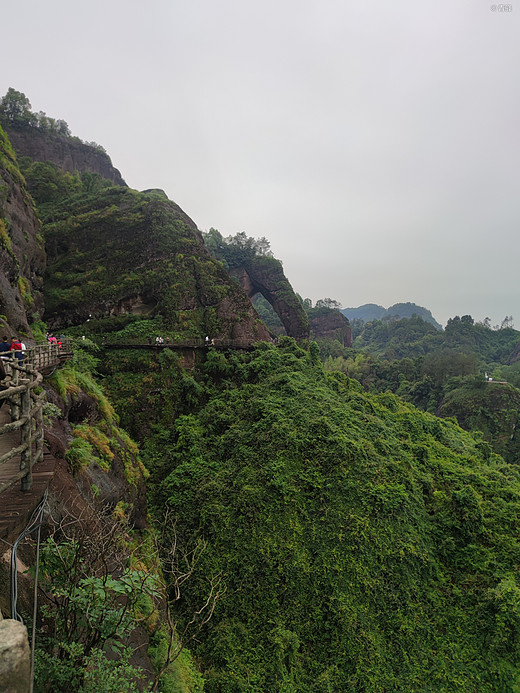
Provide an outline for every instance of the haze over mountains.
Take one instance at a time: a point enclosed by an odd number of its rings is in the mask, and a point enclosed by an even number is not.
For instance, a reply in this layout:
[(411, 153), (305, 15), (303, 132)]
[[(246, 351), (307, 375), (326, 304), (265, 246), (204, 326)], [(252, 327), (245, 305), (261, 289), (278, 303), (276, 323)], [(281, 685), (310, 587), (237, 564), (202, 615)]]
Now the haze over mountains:
[[(0, 127), (0, 261), (7, 280), (0, 287), (3, 329), (43, 340), (49, 324), (74, 339), (75, 357), (45, 380), (47, 445), (56, 457), (57, 470), (49, 493), (53, 513), (44, 529), (40, 587), (47, 606), (38, 616), (37, 693), (100, 690), (107, 680), (115, 691), (136, 689), (139, 677), (163, 693), (384, 693), (390, 691), (515, 693), (520, 675), (520, 479), (519, 362), (520, 334), (508, 324), (495, 331), (467, 316), (453, 318), (443, 331), (420, 317), (366, 321), (353, 345), (348, 322), (327, 298), (316, 306), (297, 295), (265, 239), (254, 240), (245, 234), (224, 239), (215, 229), (204, 238), (189, 215), (159, 190), (133, 191), (109, 169), (107, 179), (97, 167), (94, 145), (87, 156), (61, 124), (35, 115), (17, 92), (3, 116), (7, 128), (25, 132), (16, 152)], [(277, 317), (282, 329), (276, 343), (250, 300), (260, 293)], [(32, 614), (31, 575), (25, 574), (22, 611)], [(31, 136), (57, 145), (43, 148), (53, 160), (39, 160)], [(483, 369), (506, 376), (501, 383), (484, 379)], [(32, 541), (23, 560), (35, 565)], [(9, 590), (0, 591), (0, 606), (4, 611)], [(68, 166), (71, 145), (78, 168)], [(398, 310), (422, 310), (410, 303)]]
[(435, 319), (429, 310), (413, 303), (408, 302), (406, 303), (397, 303), (386, 309), (382, 306), (370, 303), (354, 308), (344, 308), (340, 311), (350, 320), (363, 320), (365, 323), (373, 320), (381, 320), (385, 318), (407, 318), (416, 315), (426, 321), (434, 325), (439, 329), (442, 327)]
[[(157, 0), (143, 13), (138, 4), (115, 0), (84, 5), (53, 0), (51, 11), (35, 0), (4, 3), (2, 45), (5, 56), (16, 56), (0, 74), (0, 95), (11, 85), (29, 95), (35, 109), (66, 120), (75, 134), (104, 145), (131, 188), (162, 188), (205, 230), (216, 226), (225, 237), (243, 231), (255, 238), (267, 236), (297, 291), (314, 301), (328, 295), (351, 307), (370, 302), (386, 306), (407, 299), (430, 309), (442, 325), (452, 316), (470, 314), (478, 321), (489, 315), (494, 326), (507, 314), (520, 315), (520, 286), (516, 277), (520, 214), (516, 169), (520, 157), (517, 130), (519, 94), (511, 87), (520, 80), (520, 13), (491, 10), (495, 5), (454, 0), (421, 3), (405, 0), (398, 5), (378, 0), (369, 3), (305, 2), (266, 3), (204, 0), (186, 4)], [(20, 50), (20, 27), (24, 33), (23, 56)], [(92, 52), (92, 36), (101, 37)]]

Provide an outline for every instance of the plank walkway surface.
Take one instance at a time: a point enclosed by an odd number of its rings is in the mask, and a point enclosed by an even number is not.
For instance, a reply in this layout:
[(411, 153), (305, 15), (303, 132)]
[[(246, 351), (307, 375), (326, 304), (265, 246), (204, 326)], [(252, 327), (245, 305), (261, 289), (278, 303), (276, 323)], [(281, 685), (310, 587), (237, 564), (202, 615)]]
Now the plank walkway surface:
[[(54, 457), (49, 453), (44, 453), (43, 460), (33, 467), (33, 483), (30, 491), (22, 492), (19, 481), (0, 494), (0, 539), (5, 541), (7, 537), (11, 537), (25, 526), (34, 510), (42, 498), (49, 483), (52, 479), (55, 465)], [(14, 431), (0, 436), (0, 455), (20, 444), (20, 431)], [(0, 467), (0, 482), (10, 478), (20, 470), (20, 456), (16, 456)], [(8, 404), (4, 403), (0, 410), (0, 426), (11, 421)]]
[[(23, 362), (17, 361), (12, 351), (9, 367), (14, 375), (21, 374), (20, 383), (17, 376), (14, 380), (2, 382), (5, 399), (0, 399), (0, 429), (11, 423), (11, 409), (6, 397), (13, 398), (19, 406), (15, 430), (0, 433), (0, 457), (20, 450), (13, 457), (0, 465), (0, 539), (1, 543), (10, 545), (27, 524), (53, 478), (56, 462), (54, 457), (43, 448), (43, 424), (41, 412), (41, 402), (43, 394), (35, 394), (33, 388), (41, 382), (43, 375), (51, 373), (74, 355), (71, 340), (64, 339), (59, 345), (46, 343), (32, 346), (25, 350)], [(28, 470), (32, 468), (32, 480), (26, 476), (24, 486), (30, 486), (30, 490), (22, 490), (20, 463), (22, 458)], [(15, 392), (5, 392), (6, 385)], [(35, 464), (34, 459), (40, 460)], [(33, 449), (28, 451), (28, 446)]]

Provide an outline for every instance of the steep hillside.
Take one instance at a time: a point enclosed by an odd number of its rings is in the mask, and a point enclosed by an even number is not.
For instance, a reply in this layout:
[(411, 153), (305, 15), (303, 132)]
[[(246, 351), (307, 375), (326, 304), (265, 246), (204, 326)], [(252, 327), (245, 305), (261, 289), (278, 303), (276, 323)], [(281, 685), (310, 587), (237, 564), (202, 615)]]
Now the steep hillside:
[(69, 179), (67, 193), (48, 200), (42, 180), (53, 180), (57, 170), (38, 168), (36, 177), (33, 165), (28, 167), (28, 179), (34, 186), (44, 224), (48, 261), (47, 277), (45, 282), (46, 320), (53, 330), (90, 321), (88, 330), (110, 332), (113, 341), (144, 340), (149, 336), (161, 335), (176, 339), (210, 336), (252, 342), (270, 337), (244, 293), (205, 249), (199, 232), (189, 217), (160, 191), (142, 193), (121, 187), (108, 187), (101, 179), (84, 181)]
[[(95, 376), (100, 347), (86, 339), (75, 345), (73, 359), (44, 379), (43, 386), (47, 399), (43, 404), (46, 446), (55, 458), (55, 471), (49, 486), (40, 557), (35, 691), (61, 693), (84, 690), (94, 684), (98, 690), (140, 690), (163, 670), (164, 691), (200, 692), (202, 683), (186, 648), (168, 667), (167, 657), (169, 633), (165, 611), (166, 599), (154, 545), (149, 534), (145, 479), (149, 476), (140, 459), (138, 446), (119, 425), (118, 417)], [(18, 332), (30, 336), (28, 321), (39, 317), (38, 306), (43, 313), (43, 296), (34, 287), (42, 287), (45, 262), (40, 225), (14, 153), (4, 132), (0, 127), (0, 182), (1, 204), (0, 225), (1, 253), (0, 296), (3, 328), (8, 335)], [(107, 187), (95, 174), (73, 175), (60, 172), (53, 164), (25, 164), (44, 210), (45, 199), (59, 200), (86, 187)], [(27, 622), (32, 618), (33, 600), (32, 573), (19, 571), (17, 610)], [(33, 541), (21, 541), (17, 556), (28, 566), (35, 566), (36, 558)], [(4, 615), (11, 612), (10, 590), (5, 588), (0, 596), (0, 607)], [(0, 563), (0, 583), (10, 585), (9, 564), (5, 557)], [(9, 545), (17, 540), (20, 529), (6, 540)]]
[[(517, 601), (520, 588), (516, 566), (520, 558), (515, 526), (520, 520), (520, 474), (452, 423), (421, 413), (391, 395), (368, 396), (346, 376), (323, 374), (314, 349), (305, 353), (290, 340), (240, 357), (210, 354), (195, 380), (182, 386), (191, 396), (191, 412), (172, 420), (156, 412), (155, 435), (147, 437), (145, 459), (152, 472), (155, 512), (161, 515), (168, 507), (177, 519), (176, 538), (185, 551), (203, 541), (205, 548), (179, 608), (180, 624), (206, 599), (211, 579), (220, 579), (227, 589), (195, 650), (202, 664), (207, 693), (279, 692), (350, 693), (417, 690), (491, 693), (513, 691), (520, 670)], [(113, 372), (108, 384), (116, 403), (126, 401), (121, 377)], [(137, 377), (133, 379), (134, 405), (125, 406), (125, 421), (141, 398)], [(163, 361), (163, 381), (179, 382)], [(157, 401), (176, 392), (165, 386)]]
[(45, 253), (39, 223), (34, 210), (34, 204), (27, 191), (24, 180), (17, 165), (15, 154), (5, 133), (0, 126), (0, 318), (9, 335), (20, 333), (25, 336), (31, 336), (30, 323), (38, 320), (43, 312), (43, 275), (45, 268)]
[[(282, 337), (277, 347), (265, 341), (248, 350), (200, 349), (188, 371), (173, 349), (135, 349), (135, 343), (157, 335), (178, 339), (208, 336), (244, 339), (250, 345), (269, 336), (246, 296), (261, 292), (299, 339), (308, 335), (307, 315), (264, 238), (257, 242), (240, 233), (236, 243), (211, 233), (222, 261), (210, 257), (192, 220), (160, 191), (135, 192), (90, 173), (65, 173), (56, 164), (25, 159), (24, 172), (38, 205), (47, 244), (46, 314), (50, 327), (89, 337), (74, 364), (53, 376), (54, 418), (68, 418), (47, 439), (61, 451), (66, 480), (91, 508), (107, 500), (112, 528), (120, 522), (121, 530), (96, 551), (98, 525), (88, 525), (72, 538), (62, 530), (58, 549), (48, 544), (42, 570), (45, 588), (59, 605), (46, 629), (38, 672), (43, 690), (79, 690), (84, 681), (99, 691), (111, 665), (102, 648), (110, 639), (135, 645), (134, 654), (144, 650), (146, 640), (127, 640), (138, 621), (152, 637), (157, 674), (185, 644), (192, 648), (204, 682), (189, 661), (159, 685), (164, 693), (315, 693), (386, 693), (390, 691), (445, 693), (516, 693), (520, 672), (520, 547), (517, 536), (520, 519), (520, 472), (454, 423), (421, 411), (390, 393), (365, 393), (353, 378), (323, 370), (317, 345)], [(461, 318), (443, 332), (451, 351), (438, 363), (426, 361), (438, 330), (418, 318), (367, 326), (363, 337), (381, 351), (407, 333), (406, 349), (419, 349), (417, 361), (375, 363), (378, 378), (387, 377), (399, 391), (430, 399), (435, 388), (476, 368), (469, 351), (456, 362), (452, 355), (477, 343), (487, 355), (510, 355), (518, 339), (513, 330), (496, 340)], [(148, 490), (168, 591), (158, 594), (152, 546), (136, 546), (131, 524), (143, 524), (143, 459), (149, 473)], [(83, 572), (84, 561), (75, 548), (82, 537), (91, 561), (91, 573), (56, 570), (68, 556)], [(363, 369), (367, 357), (338, 346), (348, 367)], [(101, 396), (92, 373), (100, 375), (116, 414)], [(162, 618), (157, 602), (170, 603), (174, 621)], [(130, 622), (120, 610), (131, 603)], [(14, 108), (12, 118), (31, 116)], [(124, 430), (138, 440), (139, 452)], [(225, 270), (239, 276), (244, 289)]]

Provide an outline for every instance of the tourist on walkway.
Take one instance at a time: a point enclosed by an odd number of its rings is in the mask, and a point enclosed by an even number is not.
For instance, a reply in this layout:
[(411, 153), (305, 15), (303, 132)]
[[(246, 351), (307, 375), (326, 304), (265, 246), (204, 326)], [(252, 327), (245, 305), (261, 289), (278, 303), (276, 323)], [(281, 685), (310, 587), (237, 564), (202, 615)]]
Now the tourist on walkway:
[(10, 342), (8, 340), (7, 336), (4, 336), (2, 342), (0, 342), (0, 359), (4, 361), (8, 360), (9, 358), (9, 354), (4, 352), (10, 352), (11, 348)]
[(9, 372), (9, 367), (7, 363), (9, 361), (10, 355), (11, 346), (8, 340), (7, 336), (4, 336), (2, 342), (0, 342), (0, 357), (1, 365), (4, 370), (3, 378), (5, 378)]
[(13, 337), (10, 347), (12, 352), (14, 352), (14, 356), (18, 359), (20, 365), (21, 365), (25, 356), (23, 352), (22, 342), (17, 337)]

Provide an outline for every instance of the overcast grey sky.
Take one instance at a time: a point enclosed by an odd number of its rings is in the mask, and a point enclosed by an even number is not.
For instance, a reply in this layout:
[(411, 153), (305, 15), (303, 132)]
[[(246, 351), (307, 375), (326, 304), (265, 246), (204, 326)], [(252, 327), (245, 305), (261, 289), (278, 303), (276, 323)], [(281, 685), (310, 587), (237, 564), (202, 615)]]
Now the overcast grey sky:
[(371, 302), (388, 306), (399, 301), (412, 301), (429, 308), (441, 323), (454, 315), (489, 316), (495, 324), (511, 313), (520, 329), (520, 283), (518, 279), (520, 240), (520, 0), (506, 6), (485, 0), (336, 0), (139, 0), (90, 0), (86, 2), (28, 0), (2, 4), (0, 96), (11, 86), (29, 96), (33, 109), (67, 121), (74, 135), (103, 145), (129, 185), (136, 189), (161, 188), (191, 216), (202, 231), (215, 226), (224, 236), (244, 231), (251, 236), (266, 236), (296, 291), (314, 300), (328, 296), (349, 307)]

